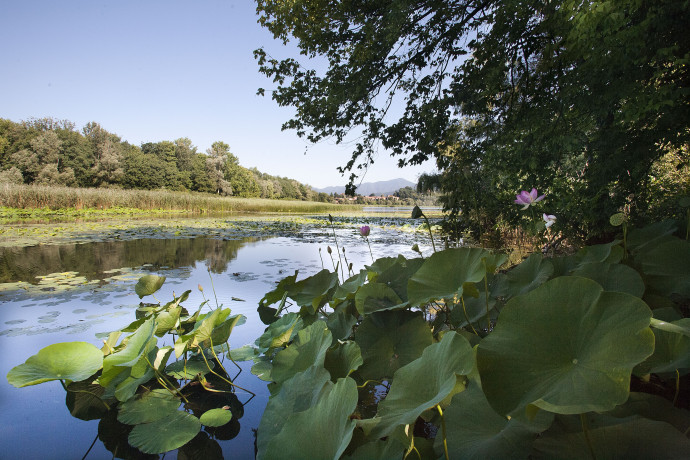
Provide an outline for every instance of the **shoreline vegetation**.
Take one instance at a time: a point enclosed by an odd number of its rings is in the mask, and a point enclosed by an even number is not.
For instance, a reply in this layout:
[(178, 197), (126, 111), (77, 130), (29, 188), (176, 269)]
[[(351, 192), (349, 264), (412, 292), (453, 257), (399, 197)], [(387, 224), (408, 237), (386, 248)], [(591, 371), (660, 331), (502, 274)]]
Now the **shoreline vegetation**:
[[(166, 190), (129, 190), (110, 188), (79, 188), (60, 186), (35, 185), (0, 183), (0, 220), (13, 220), (64, 217), (114, 216), (143, 214), (192, 213), (202, 214), (207, 213), (315, 213), (344, 210), (345, 206), (331, 203), (308, 201), (220, 196), (215, 196), (204, 193), (170, 191)], [(356, 211), (362, 207), (355, 205), (347, 205), (347, 211)]]

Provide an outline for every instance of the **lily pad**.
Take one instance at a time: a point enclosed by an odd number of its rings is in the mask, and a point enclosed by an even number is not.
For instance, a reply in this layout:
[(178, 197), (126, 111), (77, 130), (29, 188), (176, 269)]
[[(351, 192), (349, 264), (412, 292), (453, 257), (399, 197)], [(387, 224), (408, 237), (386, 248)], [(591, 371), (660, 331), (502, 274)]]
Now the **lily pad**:
[(207, 411), (200, 417), (200, 421), (204, 426), (213, 427), (219, 427), (224, 425), (228, 423), (232, 418), (232, 413), (229, 409), (216, 408)]
[(201, 424), (198, 418), (185, 412), (177, 411), (170, 415), (150, 423), (141, 424), (134, 427), (130, 433), (128, 438), (129, 444), (137, 448), (145, 453), (156, 454), (170, 451), (179, 448), (195, 437), (201, 428)]
[(26, 362), (11, 369), (7, 375), (8, 382), (15, 387), (22, 387), (34, 385), (53, 380), (81, 381), (95, 374), (103, 366), (103, 353), (95, 346), (86, 342), (64, 342), (50, 345), (42, 349), (35, 355), (28, 358)]
[(119, 406), (118, 421), (125, 424), (134, 425), (152, 422), (171, 415), (176, 412), (180, 405), (180, 400), (171, 394), (168, 390), (157, 389), (145, 393), (138, 397), (125, 402)]
[(162, 286), (166, 279), (166, 276), (149, 275), (145, 275), (140, 278), (135, 286), (135, 291), (141, 300), (145, 296), (150, 295), (158, 291)]
[(522, 296), (514, 297), (502, 310), (494, 331), (478, 345), (477, 362), (484, 392), (493, 408), (501, 415), (510, 414), (530, 404), (555, 413), (571, 414), (609, 410), (627, 400), (632, 368), (653, 353), (655, 337), (649, 327), (652, 312), (641, 299), (628, 294), (604, 291), (596, 282), (581, 277), (559, 277)]
[(166, 373), (178, 379), (193, 379), (196, 375), (200, 373), (205, 375), (211, 371), (215, 366), (213, 362), (209, 360), (207, 365), (203, 358), (198, 358), (186, 360), (179, 360), (172, 363), (165, 368)]

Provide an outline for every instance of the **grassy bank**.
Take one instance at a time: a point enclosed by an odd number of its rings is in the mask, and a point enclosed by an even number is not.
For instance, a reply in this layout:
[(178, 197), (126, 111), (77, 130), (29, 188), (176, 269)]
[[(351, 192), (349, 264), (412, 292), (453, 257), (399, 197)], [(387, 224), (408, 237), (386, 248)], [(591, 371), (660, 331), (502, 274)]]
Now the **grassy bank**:
[[(0, 207), (5, 208), (5, 213), (11, 212), (17, 215), (25, 214), (30, 217), (42, 212), (49, 216), (56, 212), (74, 214), (87, 214), (94, 210), (109, 210), (117, 214), (129, 214), (132, 209), (148, 211), (179, 211), (200, 213), (207, 212), (228, 212), (235, 213), (258, 212), (301, 213), (317, 213), (343, 210), (343, 205), (306, 201), (275, 200), (255, 198), (220, 197), (206, 194), (187, 192), (177, 192), (162, 190), (131, 190), (88, 188), (75, 188), (51, 186), (0, 184)], [(348, 211), (356, 207), (347, 206)]]

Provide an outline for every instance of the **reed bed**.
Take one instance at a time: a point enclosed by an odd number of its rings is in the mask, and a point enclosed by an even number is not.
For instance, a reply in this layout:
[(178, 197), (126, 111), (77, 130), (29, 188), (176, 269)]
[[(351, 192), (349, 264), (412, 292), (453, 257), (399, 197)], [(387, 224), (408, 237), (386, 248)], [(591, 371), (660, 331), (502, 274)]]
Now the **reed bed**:
[[(225, 212), (234, 213), (257, 212), (296, 213), (314, 213), (344, 210), (344, 206), (331, 203), (289, 200), (276, 200), (255, 198), (219, 197), (203, 193), (187, 192), (177, 192), (165, 190), (128, 190), (109, 188), (77, 188), (54, 186), (4, 184), (0, 185), (0, 206), (15, 209), (85, 210), (94, 209), (103, 210), (117, 208), (134, 208), (144, 210), (182, 211), (191, 212)], [(347, 210), (353, 210), (351, 206), (347, 206)]]

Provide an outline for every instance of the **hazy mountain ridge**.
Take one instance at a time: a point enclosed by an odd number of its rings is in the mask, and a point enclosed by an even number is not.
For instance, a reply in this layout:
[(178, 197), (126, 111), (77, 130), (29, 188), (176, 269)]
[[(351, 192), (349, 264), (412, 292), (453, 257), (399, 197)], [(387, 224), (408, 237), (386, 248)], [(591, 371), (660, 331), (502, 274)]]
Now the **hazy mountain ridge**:
[[(372, 193), (376, 195), (389, 195), (402, 188), (408, 186), (414, 188), (416, 187), (416, 183), (410, 181), (402, 178), (392, 179), (392, 180), (372, 182), (367, 182), (363, 183), (357, 187), (356, 193), (365, 196), (371, 195)], [(333, 186), (322, 188), (311, 187), (316, 191), (329, 194), (334, 193), (342, 194), (345, 190), (345, 185), (341, 186)]]

